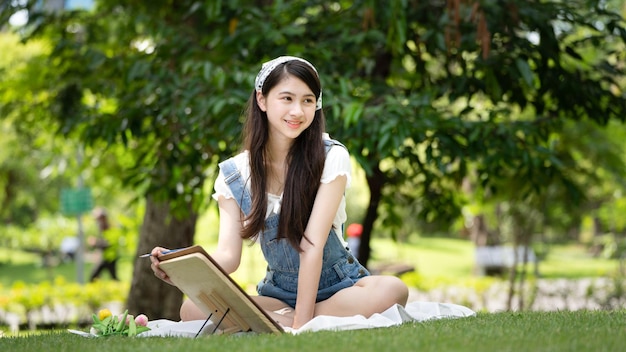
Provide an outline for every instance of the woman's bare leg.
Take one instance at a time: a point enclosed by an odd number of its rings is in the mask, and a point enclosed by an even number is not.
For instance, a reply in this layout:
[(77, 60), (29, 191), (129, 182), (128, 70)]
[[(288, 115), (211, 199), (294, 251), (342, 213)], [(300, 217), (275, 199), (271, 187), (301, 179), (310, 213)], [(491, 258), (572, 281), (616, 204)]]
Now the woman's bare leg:
[[(376, 313), (381, 313), (395, 304), (405, 305), (408, 298), (408, 288), (399, 278), (392, 276), (374, 276), (363, 277), (353, 286), (339, 291), (328, 299), (316, 304), (315, 315), (344, 316), (362, 315), (368, 317)], [(277, 299), (263, 296), (252, 296), (251, 298), (276, 321), (286, 327), (292, 327), (295, 310), (285, 303)], [(203, 320), (208, 317), (190, 300), (186, 299), (181, 306), (180, 313), (182, 321), (195, 320)]]
[[(294, 311), (292, 308), (285, 303), (275, 298), (258, 296), (251, 296), (252, 299), (272, 318), (283, 326), (291, 327), (293, 323)], [(180, 310), (180, 316), (182, 321), (199, 320), (205, 320), (208, 316), (200, 310), (193, 301), (185, 298)]]
[(339, 291), (328, 299), (316, 304), (315, 316), (321, 315), (342, 316), (364, 315), (367, 318), (373, 314), (382, 312), (396, 304), (405, 305), (408, 298), (408, 288), (400, 279), (394, 276), (378, 276), (374, 275), (362, 278), (353, 286)]
[(182, 321), (199, 320), (206, 320), (208, 316), (199, 309), (194, 302), (188, 299), (185, 299), (182, 304), (180, 310), (180, 317)]
[(261, 296), (252, 296), (251, 298), (272, 318), (280, 324), (286, 327), (291, 327), (293, 324), (293, 319), (295, 314), (295, 310), (291, 307), (285, 303), (280, 300), (271, 297)]

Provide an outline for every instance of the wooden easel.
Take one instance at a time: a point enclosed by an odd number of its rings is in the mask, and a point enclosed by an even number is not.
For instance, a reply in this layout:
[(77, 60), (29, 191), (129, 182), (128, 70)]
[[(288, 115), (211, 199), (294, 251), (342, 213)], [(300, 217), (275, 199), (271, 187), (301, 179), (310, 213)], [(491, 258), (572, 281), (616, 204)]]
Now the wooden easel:
[(283, 328), (252, 300), (248, 294), (218, 265), (202, 247), (196, 245), (160, 256), (160, 268), (167, 273), (173, 283), (197, 305), (208, 317), (215, 327), (215, 333), (229, 334), (239, 332), (250, 332), (279, 334), (284, 332)]

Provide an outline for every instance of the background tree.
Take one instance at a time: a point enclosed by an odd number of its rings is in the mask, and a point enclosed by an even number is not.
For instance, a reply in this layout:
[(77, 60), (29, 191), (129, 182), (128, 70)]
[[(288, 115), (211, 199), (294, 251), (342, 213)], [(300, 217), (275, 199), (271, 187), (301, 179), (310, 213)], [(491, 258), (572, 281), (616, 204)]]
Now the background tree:
[[(40, 146), (49, 144), (55, 137), (50, 133), (35, 133), (35, 128), (29, 128), (27, 124), (35, 124), (34, 117), (39, 113), (25, 108), (15, 110), (11, 103), (19, 98), (32, 102), (38, 98), (29, 94), (28, 88), (42, 83), (37, 76), (23, 75), (27, 61), (40, 59), (47, 47), (43, 42), (32, 42), (21, 50), (9, 50), (19, 44), (19, 36), (3, 33), (0, 37), (0, 50), (4, 53), (0, 59), (0, 94), (3, 98), (0, 107), (0, 115), (4, 117), (0, 123), (3, 137), (0, 142), (0, 217), (2, 225), (28, 226), (33, 218), (37, 218), (37, 213), (45, 210), (54, 211), (56, 205), (54, 191), (66, 181), (59, 178), (48, 177), (51, 173), (39, 173), (40, 170), (50, 166), (51, 172), (55, 163), (54, 156), (62, 151), (63, 146), (57, 144), (57, 150), (40, 150)], [(38, 121), (37, 129), (46, 131), (46, 121)], [(40, 200), (37, 195), (47, 195)], [(32, 192), (20, 192), (30, 188)], [(24, 84), (27, 80), (31, 84)]]

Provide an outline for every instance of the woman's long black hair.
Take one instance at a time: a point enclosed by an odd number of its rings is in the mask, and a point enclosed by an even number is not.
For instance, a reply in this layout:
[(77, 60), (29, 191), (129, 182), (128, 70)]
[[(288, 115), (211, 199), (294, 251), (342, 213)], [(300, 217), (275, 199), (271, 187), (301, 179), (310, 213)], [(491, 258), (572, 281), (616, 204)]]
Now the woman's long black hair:
[[(325, 118), (321, 108), (315, 112), (313, 123), (297, 137), (288, 154), (286, 162), (287, 170), (280, 213), (278, 237), (287, 239), (294, 248), (301, 252), (300, 243), (309, 220), (324, 168), (325, 152), (322, 135), (325, 130)], [(255, 238), (264, 228), (267, 205), (267, 185), (269, 157), (267, 147), (269, 136), (269, 126), (266, 112), (261, 110), (256, 99), (256, 91), (253, 92), (249, 100), (243, 132), (243, 148), (249, 151), (252, 209), (245, 219), (247, 221), (243, 231), (243, 238)], [(280, 65), (269, 74), (263, 85), (262, 94), (266, 97), (272, 88), (288, 76), (292, 76), (301, 80), (309, 87), (319, 100), (322, 86), (318, 76), (311, 66), (298, 60), (292, 60)]]

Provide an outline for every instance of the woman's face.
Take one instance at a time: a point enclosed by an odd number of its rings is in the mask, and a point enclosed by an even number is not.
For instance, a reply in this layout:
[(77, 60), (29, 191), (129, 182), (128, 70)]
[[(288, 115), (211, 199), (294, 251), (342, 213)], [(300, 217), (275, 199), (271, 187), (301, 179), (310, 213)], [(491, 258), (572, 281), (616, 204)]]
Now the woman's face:
[(316, 108), (316, 97), (312, 90), (301, 80), (293, 76), (289, 75), (271, 89), (268, 94), (264, 97), (261, 92), (257, 92), (257, 102), (262, 111), (267, 113), (269, 129), (269, 135), (271, 139), (296, 139), (304, 130), (310, 126), (314, 119)]

